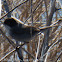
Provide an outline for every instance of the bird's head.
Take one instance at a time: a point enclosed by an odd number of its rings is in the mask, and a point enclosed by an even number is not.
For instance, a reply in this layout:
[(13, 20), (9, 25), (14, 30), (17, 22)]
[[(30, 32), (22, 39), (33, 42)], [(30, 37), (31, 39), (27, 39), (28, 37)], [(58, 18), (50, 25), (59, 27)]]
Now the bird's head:
[(5, 18), (4, 25), (11, 27), (13, 27), (17, 25), (18, 23), (14, 20), (16, 19), (11, 18), (7, 18), (6, 20)]

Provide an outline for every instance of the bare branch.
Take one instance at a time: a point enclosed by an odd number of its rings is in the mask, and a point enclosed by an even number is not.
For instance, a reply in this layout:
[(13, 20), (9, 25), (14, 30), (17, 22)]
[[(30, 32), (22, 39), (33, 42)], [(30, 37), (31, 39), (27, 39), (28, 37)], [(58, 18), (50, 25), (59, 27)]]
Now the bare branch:
[(29, 0), (25, 0), (27, 1), (24, 1), (20, 4), (18, 5), (7, 13), (0, 18), (0, 20), (4, 18), (6, 15), (10, 13), (18, 7), (27, 2)]

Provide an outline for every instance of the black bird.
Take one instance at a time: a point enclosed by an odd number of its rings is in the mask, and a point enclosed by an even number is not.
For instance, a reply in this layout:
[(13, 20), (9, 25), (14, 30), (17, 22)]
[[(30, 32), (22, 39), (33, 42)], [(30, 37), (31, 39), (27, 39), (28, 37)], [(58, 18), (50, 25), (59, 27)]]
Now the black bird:
[(47, 27), (43, 29), (38, 29), (34, 27), (30, 26), (27, 26), (23, 24), (19, 23), (13, 18), (7, 18), (6, 20), (5, 18), (4, 25), (5, 27), (7, 32), (11, 37), (17, 41), (27, 42), (33, 38), (34, 36), (40, 32), (42, 32), (47, 29), (52, 27)]

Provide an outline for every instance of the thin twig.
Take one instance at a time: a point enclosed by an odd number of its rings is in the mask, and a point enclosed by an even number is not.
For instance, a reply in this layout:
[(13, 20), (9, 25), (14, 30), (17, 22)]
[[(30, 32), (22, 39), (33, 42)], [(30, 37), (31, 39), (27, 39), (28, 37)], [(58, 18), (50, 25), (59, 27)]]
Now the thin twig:
[(56, 44), (62, 41), (57, 41), (53, 43), (49, 48), (46, 54), (45, 62), (47, 61), (48, 54), (52, 47)]
[[(39, 3), (32, 12), (33, 13), (35, 13), (36, 10), (43, 1), (43, 0), (40, 2)], [(31, 13), (27, 19), (26, 19), (24, 23), (26, 23), (26, 21), (31, 17)]]
[(38, 60), (38, 58), (37, 60), (39, 52), (40, 42), (40, 34), (39, 36), (39, 40), (37, 50), (35, 62), (39, 61)]
[[(20, 46), (16, 48), (20, 48), (24, 51), (29, 55), (30, 55), (30, 58), (31, 56), (34, 60), (36, 58), (30, 53), (23, 48), (21, 47), (23, 46)], [(0, 60), (1, 61), (7, 57), (9, 55), (16, 51), (16, 49), (13, 49), (12, 51), (7, 54), (2, 58)]]
[(57, 61), (60, 57), (62, 55), (62, 51), (61, 51), (59, 56), (57, 58), (55, 62), (57, 62)]
[(20, 46), (16, 47), (19, 48), (21, 47), (22, 51), (23, 50), (34, 59), (36, 58), (30, 53)]
[[(49, 39), (48, 41), (49, 37), (50, 29), (49, 29), (47, 30), (46, 30), (44, 34), (46, 34), (44, 36), (42, 49), (41, 56), (43, 56), (47, 51), (49, 47), (48, 48)], [(55, 0), (53, 0), (52, 4), (53, 2), (51, 9), (51, 11), (47, 19), (46, 18), (46, 22), (47, 20), (46, 25), (49, 26), (51, 25), (52, 18), (55, 11)], [(44, 58), (40, 61), (43, 62), (44, 62)], [(47, 0), (43, 0), (45, 1)], [(53, 10), (52, 11), (52, 9), (53, 9)]]
[(16, 49), (13, 50), (5, 55), (5, 56), (0, 59), (0, 62), (4, 59), (9, 55), (13, 53)]
[(18, 5), (7, 13), (0, 18), (0, 20), (4, 18), (6, 15), (10, 13), (18, 7), (27, 2), (28, 1), (30, 0), (25, 0), (27, 1), (24, 1), (20, 4)]
[(31, 4), (31, 15), (32, 25), (33, 23), (33, 5), (32, 0), (30, 0)]

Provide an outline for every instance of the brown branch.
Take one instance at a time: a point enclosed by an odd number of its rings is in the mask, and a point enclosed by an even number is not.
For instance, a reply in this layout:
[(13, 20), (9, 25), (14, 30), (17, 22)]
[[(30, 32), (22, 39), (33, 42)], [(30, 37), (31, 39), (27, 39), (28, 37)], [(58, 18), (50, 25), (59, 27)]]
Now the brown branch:
[[(45, 34), (44, 37), (43, 44), (42, 48), (41, 57), (46, 53), (49, 47), (48, 46), (49, 40), (48, 42), (49, 38), (49, 35), (50, 29), (47, 29), (44, 34)], [(55, 0), (54, 0), (52, 5), (50, 14), (47, 19), (46, 21), (47, 21), (46, 25), (49, 26), (51, 25), (52, 18), (55, 11)], [(42, 62), (44, 61), (44, 57), (41, 61)], [(47, 0), (45, 0), (45, 1), (46, 1)], [(52, 9), (53, 9), (53, 10), (52, 11)]]
[[(33, 13), (35, 13), (36, 10), (43, 1), (43, 0), (42, 1), (38, 3), (38, 4), (32, 12)], [(24, 23), (26, 23), (26, 21), (31, 17), (31, 13), (27, 19), (26, 19)]]
[(46, 55), (45, 62), (47, 61), (48, 54), (52, 47), (60, 42), (62, 42), (62, 39), (59, 40), (55, 42), (51, 45), (46, 53)]
[(0, 18), (0, 21), (2, 19), (14, 10), (20, 6), (28, 1), (29, 0), (25, 0), (27, 1), (24, 1), (20, 4), (18, 5), (7, 13)]
[[(30, 58), (31, 56), (34, 60), (36, 58), (30, 53), (23, 48), (21, 47), (23, 46), (20, 46), (16, 48), (20, 49), (18, 48), (20, 48), (24, 51), (29, 55), (30, 55)], [(16, 51), (16, 49), (13, 50), (7, 54), (2, 58), (0, 60), (1, 61), (7, 57), (9, 55)]]

